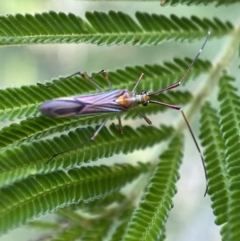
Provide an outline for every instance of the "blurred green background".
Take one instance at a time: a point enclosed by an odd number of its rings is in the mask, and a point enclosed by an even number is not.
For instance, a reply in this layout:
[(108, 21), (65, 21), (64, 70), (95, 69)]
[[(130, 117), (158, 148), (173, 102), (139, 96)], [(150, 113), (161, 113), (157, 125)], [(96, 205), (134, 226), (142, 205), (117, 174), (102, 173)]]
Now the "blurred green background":
[[(0, 88), (33, 84), (51, 79), (60, 75), (68, 75), (80, 70), (90, 73), (104, 69), (108, 71), (129, 66), (160, 63), (164, 60), (170, 60), (174, 57), (194, 57), (202, 43), (203, 39), (190, 44), (173, 42), (162, 43), (160, 46), (144, 47), (122, 46), (97, 46), (89, 44), (57, 44), (5, 47), (0, 48)], [(178, 183), (178, 194), (175, 199), (175, 206), (171, 213), (167, 228), (167, 240), (187, 241), (192, 240), (220, 240), (219, 229), (214, 224), (214, 219), (210, 205), (210, 201), (208, 197), (203, 198), (205, 183), (203, 171), (198, 153), (188, 133), (186, 133), (187, 142), (184, 151), (184, 158), (181, 170), (181, 179)], [(88, 2), (82, 1), (60, 0), (14, 0), (6, 1), (0, 0), (0, 14), (31, 13), (31, 14), (52, 11), (71, 12), (84, 19), (85, 11), (102, 11), (106, 12), (110, 10), (121, 11), (130, 14), (134, 17), (135, 11), (141, 11), (167, 15), (174, 14), (187, 17), (193, 15), (200, 17), (217, 17), (222, 20), (231, 20), (233, 24), (237, 22), (239, 15), (239, 10), (236, 6), (216, 8), (212, 6), (202, 7), (160, 7), (160, 1), (148, 2), (103, 2)], [(208, 59), (214, 63), (218, 60), (229, 40), (228, 38), (211, 38), (201, 56), (202, 59)], [(8, 241), (17, 239), (18, 241), (29, 240), (36, 240), (41, 233), (32, 229), (21, 227), (1, 237), (0, 241)], [(172, 110), (160, 116), (150, 117), (156, 125), (159, 121), (169, 123), (169, 120), (179, 122), (182, 117)], [(159, 151), (159, 145), (144, 152), (134, 153), (135, 159), (145, 156), (150, 161)], [(198, 134), (198, 126), (199, 114), (190, 121), (196, 135)], [(195, 81), (181, 88), (191, 89), (196, 92)], [(237, 60), (229, 67), (233, 73), (237, 70)], [(130, 124), (136, 126), (138, 122), (123, 121), (123, 125)], [(143, 120), (138, 124), (145, 124)], [(122, 159), (121, 155), (115, 159)], [(204, 77), (196, 81), (204, 80)]]

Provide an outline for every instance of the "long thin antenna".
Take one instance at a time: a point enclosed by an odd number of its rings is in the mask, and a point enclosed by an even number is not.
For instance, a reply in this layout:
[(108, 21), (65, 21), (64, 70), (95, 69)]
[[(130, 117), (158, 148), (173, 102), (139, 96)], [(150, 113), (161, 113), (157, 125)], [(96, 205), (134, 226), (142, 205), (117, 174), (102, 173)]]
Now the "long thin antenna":
[(168, 90), (173, 89), (179, 86), (185, 79), (189, 72), (192, 68), (198, 58), (205, 46), (210, 36), (211, 32), (210, 30), (209, 30), (205, 40), (202, 46), (195, 57), (192, 62), (189, 66), (185, 73), (183, 75), (181, 79), (177, 82), (165, 88), (152, 92), (148, 93), (149, 96), (155, 95), (159, 95), (157, 94), (164, 92)]
[(187, 70), (182, 77), (179, 82), (180, 82), (180, 85), (186, 77), (189, 72), (193, 66), (200, 55), (206, 44), (210, 36), (211, 32), (210, 30), (209, 30), (205, 40), (202, 46), (199, 51), (195, 57)]

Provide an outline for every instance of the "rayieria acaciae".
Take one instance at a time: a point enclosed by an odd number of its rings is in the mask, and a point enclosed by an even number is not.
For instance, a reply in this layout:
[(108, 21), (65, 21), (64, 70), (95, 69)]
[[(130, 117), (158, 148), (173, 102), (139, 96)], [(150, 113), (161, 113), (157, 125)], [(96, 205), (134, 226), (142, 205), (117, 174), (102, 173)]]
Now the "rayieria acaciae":
[[(143, 90), (138, 94), (135, 92), (144, 75), (145, 74), (141, 73), (131, 92), (125, 89), (117, 90), (112, 90), (112, 86), (109, 80), (107, 71), (103, 70), (98, 73), (103, 75), (109, 87), (109, 91), (104, 91), (93, 79), (84, 72), (80, 71), (66, 77), (55, 83), (49, 85), (45, 85), (38, 83), (38, 85), (47, 88), (52, 86), (71, 77), (78, 75), (88, 81), (100, 91), (99, 93), (84, 95), (54, 99), (46, 102), (41, 105), (40, 108), (41, 113), (46, 116), (61, 118), (61, 117), (82, 116), (106, 113), (104, 120), (91, 137), (90, 139), (83, 143), (78, 144), (69, 149), (63, 151), (55, 154), (48, 160), (48, 162), (57, 156), (90, 143), (95, 139), (110, 117), (109, 113), (116, 113), (118, 121), (120, 134), (124, 132), (123, 131), (120, 115), (119, 113), (133, 108), (149, 125), (153, 122), (137, 108), (139, 104), (146, 106), (151, 103), (171, 108), (180, 111), (200, 155), (204, 170), (206, 181), (208, 180), (204, 159), (192, 129), (181, 107), (174, 104), (170, 104), (151, 99), (151, 96), (158, 95), (169, 90), (174, 89), (180, 86), (197, 60), (203, 49), (210, 35), (210, 31), (208, 31), (205, 41), (186, 71), (178, 82), (174, 83), (169, 86), (159, 90), (150, 92)], [(205, 193), (206, 195), (207, 188)]]

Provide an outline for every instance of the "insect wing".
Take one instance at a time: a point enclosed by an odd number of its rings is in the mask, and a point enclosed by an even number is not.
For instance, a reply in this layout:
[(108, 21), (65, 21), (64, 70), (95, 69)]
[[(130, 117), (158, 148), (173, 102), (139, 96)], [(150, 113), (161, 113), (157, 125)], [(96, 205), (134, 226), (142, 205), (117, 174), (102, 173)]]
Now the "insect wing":
[(126, 110), (126, 108), (115, 101), (117, 98), (123, 94), (124, 90), (117, 90), (113, 91), (103, 92), (100, 93), (87, 95), (70, 97), (60, 98), (45, 102), (40, 106), (40, 110), (42, 114), (46, 116), (57, 117), (67, 117), (81, 115), (90, 115), (104, 113), (114, 112), (118, 112)]

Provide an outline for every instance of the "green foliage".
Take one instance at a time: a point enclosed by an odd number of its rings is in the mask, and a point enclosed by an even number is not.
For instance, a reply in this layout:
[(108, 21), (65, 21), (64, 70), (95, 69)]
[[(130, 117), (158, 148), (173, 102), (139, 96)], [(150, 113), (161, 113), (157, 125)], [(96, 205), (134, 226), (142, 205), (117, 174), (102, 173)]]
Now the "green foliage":
[(211, 4), (215, 4), (216, 6), (227, 5), (225, 6), (230, 5), (236, 3), (240, 3), (240, 1), (238, 0), (208, 0), (210, 1), (202, 0), (197, 0), (199, 1), (191, 0), (162, 0), (161, 3), (162, 6), (166, 6), (168, 5), (175, 6), (179, 4), (185, 4), (189, 6), (192, 5), (206, 5), (204, 6)]
[(226, 213), (222, 212), (221, 208), (226, 209), (228, 200), (227, 196), (227, 176), (225, 156), (225, 144), (222, 138), (219, 122), (219, 117), (217, 114), (216, 110), (211, 107), (209, 103), (207, 103), (202, 107), (201, 129), (201, 133), (200, 137), (202, 140), (202, 144), (205, 148), (204, 154), (208, 172), (209, 180), (209, 185), (208, 192), (211, 196), (213, 204), (212, 204), (214, 211), (213, 211), (216, 216), (216, 224), (220, 225), (226, 221)]
[[(64, 168), (69, 169), (74, 167), (91, 161), (95, 161), (101, 158), (105, 158), (110, 157), (116, 154), (122, 153), (126, 154), (143, 148), (150, 147), (159, 142), (167, 139), (172, 132), (173, 134), (173, 129), (165, 126), (160, 129), (153, 126), (141, 126), (135, 130), (130, 127), (126, 126), (124, 129), (126, 133), (122, 136), (112, 127), (112, 132), (106, 128), (101, 131), (101, 134), (96, 142), (89, 144), (82, 148), (76, 148), (70, 152), (70, 151), (56, 157), (51, 162), (47, 163), (50, 158), (55, 154), (73, 147), (74, 145), (85, 142), (94, 132), (93, 128), (87, 128), (77, 129), (67, 135), (63, 135), (50, 140), (43, 140), (37, 141), (27, 144), (23, 144), (18, 147), (4, 150), (0, 153), (0, 163), (1, 168), (0, 173), (0, 184), (3, 185), (9, 184), (15, 181), (18, 181), (31, 175), (34, 175), (42, 173), (47, 173)], [(147, 143), (142, 142), (146, 139)]]
[(111, 11), (107, 14), (102, 12), (87, 12), (86, 15), (88, 22), (77, 16), (71, 13), (67, 15), (64, 13), (58, 13), (51, 11), (49, 13), (35, 14), (34, 16), (29, 14), (23, 15), (19, 14), (0, 17), (0, 44), (4, 46), (20, 44), (49, 43), (79, 43), (83, 42), (101, 45), (105, 44), (108, 45), (119, 44), (148, 45), (159, 44), (164, 41), (171, 39), (178, 40), (185, 40), (187, 35), (191, 40), (205, 36), (210, 27), (213, 31), (212, 36), (221, 36), (231, 31), (233, 27), (230, 22), (223, 23), (218, 19), (201, 19), (195, 16), (188, 18), (180, 18), (172, 14), (170, 18), (163, 15), (150, 14), (138, 12), (136, 14), (137, 22), (130, 16), (122, 12), (117, 12)]
[(182, 147), (182, 139), (178, 136), (170, 143), (171, 149), (166, 151), (160, 156), (160, 160), (152, 177), (137, 208), (134, 211), (131, 219), (125, 232), (124, 240), (158, 240), (164, 235), (163, 228), (167, 219), (168, 214), (173, 205), (172, 199), (176, 192), (176, 186), (175, 184), (179, 177), (178, 171), (181, 161), (182, 155), (181, 151)]
[[(182, 125), (175, 122), (181, 114), (176, 112), (176, 116), (168, 121), (168, 125), (162, 124), (147, 125), (135, 109), (122, 113), (124, 135), (120, 135), (116, 126), (107, 124), (101, 131), (95, 141), (84, 145), (107, 116), (105, 114), (72, 118), (50, 118), (40, 114), (39, 107), (45, 101), (61, 97), (94, 93), (98, 91), (90, 82), (80, 76), (69, 77), (57, 77), (46, 82), (46, 86), (55, 84), (48, 88), (35, 84), (0, 89), (0, 118), (3, 127), (0, 132), (0, 234), (5, 233), (28, 222), (28, 228), (39, 228), (44, 232), (40, 240), (108, 240), (117, 241), (144, 240), (149, 241), (164, 240), (167, 235), (166, 224), (170, 211), (174, 206), (173, 198), (177, 191), (176, 185), (179, 178), (179, 170), (183, 155), (185, 142), (182, 135)], [(220, 20), (215, 17), (204, 18), (196, 16), (185, 17), (152, 14), (136, 11), (135, 17), (123, 12), (86, 12), (85, 17), (70, 14), (51, 12), (45, 13), (0, 16), (0, 46), (21, 45), (63, 43), (81, 43), (103, 45), (135, 45), (146, 46), (159, 45), (163, 42), (173, 41), (190, 42), (205, 37), (210, 28), (212, 38), (230, 37), (231, 42), (221, 58), (213, 65), (211, 61), (198, 59), (183, 82), (194, 86), (190, 92), (183, 88), (150, 97), (157, 101), (180, 106), (191, 104), (188, 116), (196, 114), (201, 106), (200, 139), (203, 147), (208, 177), (208, 194), (211, 199), (216, 225), (222, 225), (221, 235), (223, 240), (239, 240), (239, 211), (240, 123), (240, 98), (236, 86), (240, 85), (223, 72), (239, 49), (240, 29), (234, 22)], [(117, 70), (107, 72), (113, 89), (126, 89), (131, 90), (142, 72), (144, 76), (136, 91), (138, 94), (143, 90), (149, 92), (165, 88), (179, 81), (192, 62), (192, 58), (181, 57), (155, 64), (135, 65), (117, 68)], [(147, 116), (152, 115), (160, 119), (167, 107), (150, 104), (146, 107), (140, 105), (139, 110)], [(196, 1), (164, 1), (160, 4), (170, 5), (183, 4), (206, 4), (213, 2), (218, 5), (234, 3), (238, 1)], [(147, 156), (133, 157), (127, 154), (152, 148), (154, 146), (158, 147), (154, 157), (149, 157), (150, 151)], [(103, 76), (92, 73), (92, 78), (104, 91), (109, 89)], [(212, 93), (219, 82), (218, 100), (211, 99), (206, 103), (206, 99)], [(55, 213), (56, 220), (45, 222), (36, 218)], [(205, 73), (206, 84), (202, 79), (197, 84), (190, 80), (199, 78)], [(136, 128), (135, 124), (140, 118), (144, 125)], [(116, 113), (109, 115), (110, 122), (116, 119)], [(120, 164), (115, 160), (118, 154), (122, 155)], [(129, 121), (129, 126), (124, 124), (125, 120)], [(50, 160), (57, 153), (63, 153)], [(176, 54), (177, 48), (171, 50)]]
[(201, 133), (202, 145), (206, 147), (205, 152), (206, 161), (209, 179), (209, 188), (208, 192), (211, 197), (212, 201), (213, 212), (216, 217), (216, 224), (223, 225), (221, 233), (223, 240), (237, 240), (239, 236), (239, 221), (238, 217), (239, 213), (239, 180), (240, 155), (239, 151), (240, 141), (240, 97), (237, 92), (237, 88), (233, 85), (234, 78), (227, 76), (223, 76), (219, 82), (219, 114), (208, 103), (202, 108)]
[(126, 164), (124, 165), (117, 165), (109, 167), (105, 166), (95, 167), (84, 167), (80, 169), (72, 169), (67, 172), (63, 171), (57, 171), (49, 174), (37, 175), (34, 177), (30, 177), (23, 180), (12, 185), (11, 188), (7, 187), (1, 189), (1, 196), (0, 207), (2, 219), (0, 221), (1, 232), (5, 232), (9, 229), (25, 223), (30, 220), (46, 213), (50, 213), (58, 209), (75, 203), (84, 202), (89, 202), (96, 199), (103, 198), (107, 195), (118, 190), (127, 183), (131, 181), (141, 173), (146, 171), (146, 165), (140, 164), (135, 167)]
[(227, 221), (225, 226), (223, 227), (222, 234), (224, 240), (235, 239), (239, 238), (239, 229), (238, 229), (240, 222), (238, 218), (239, 208), (239, 184), (240, 180), (239, 176), (240, 160), (240, 148), (239, 150), (240, 142), (240, 97), (237, 92), (237, 90), (231, 83), (234, 78), (226, 77), (220, 80), (220, 88), (221, 90), (219, 94), (220, 108), (220, 113), (221, 119), (220, 123), (221, 127), (222, 137), (225, 143), (226, 166), (228, 177), (226, 181), (228, 188), (228, 206), (226, 210), (227, 214)]

